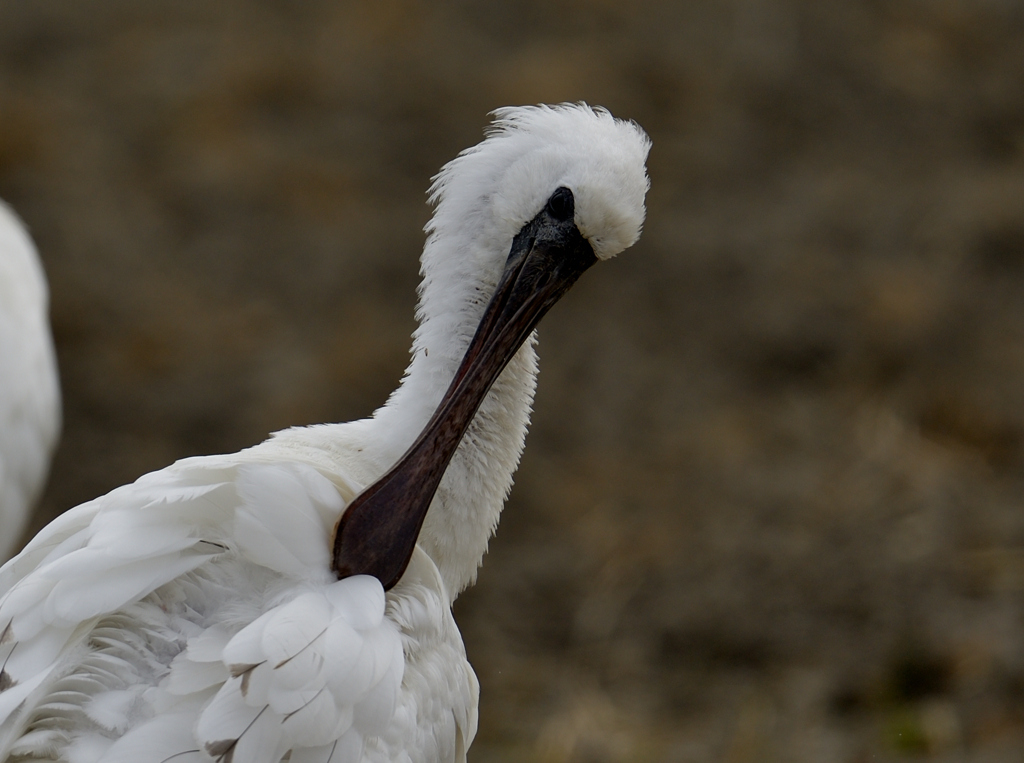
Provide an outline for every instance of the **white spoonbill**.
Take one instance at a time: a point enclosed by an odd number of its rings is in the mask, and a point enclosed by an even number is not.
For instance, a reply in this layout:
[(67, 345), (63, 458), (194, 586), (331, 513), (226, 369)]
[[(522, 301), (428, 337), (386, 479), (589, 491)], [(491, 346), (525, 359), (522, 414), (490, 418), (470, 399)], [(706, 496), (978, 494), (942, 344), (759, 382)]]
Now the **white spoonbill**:
[(48, 473), (50, 459), (60, 428), (60, 396), (56, 362), (48, 321), (48, 292), (45, 277), (34, 246), (24, 227), (10, 208), (0, 200), (0, 563), (8, 558), (21, 538), (31, 509)]
[(242, 763), (340, 763), (360, 761), (462, 761), (476, 732), (478, 686), (450, 611), (453, 600), (473, 579), (496, 524), (524, 443), (537, 370), (532, 334), (541, 316), (592, 262), (609, 258), (637, 241), (644, 215), (648, 139), (638, 127), (582, 104), (501, 109), (485, 140), (449, 163), (435, 179), (430, 199), (437, 206), (427, 230), (411, 363), (400, 386), (371, 419), (287, 430), (242, 453), (183, 460), (63, 514), (0, 571), (0, 758), (141, 763), (216, 761)]

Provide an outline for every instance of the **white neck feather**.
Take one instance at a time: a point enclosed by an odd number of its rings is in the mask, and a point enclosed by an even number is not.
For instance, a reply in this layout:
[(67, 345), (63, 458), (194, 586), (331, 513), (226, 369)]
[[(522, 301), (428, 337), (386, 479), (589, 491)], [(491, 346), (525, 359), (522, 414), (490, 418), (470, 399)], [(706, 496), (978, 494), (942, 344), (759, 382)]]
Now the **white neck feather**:
[[(398, 460), (427, 423), (452, 380), (497, 283), (506, 252), (488, 251), (484, 247), (507, 247), (510, 242), (479, 235), (487, 226), (474, 229), (463, 224), (456, 230), (434, 228), (423, 253), (423, 273), (417, 317), (421, 323), (413, 336), (412, 359), (401, 385), (373, 418), (373, 444), (388, 467)], [(537, 361), (533, 337), (518, 352), (486, 396), (443, 477), (420, 534), (419, 544), (438, 566), (452, 598), (473, 582), (511, 486), (523, 450), (536, 383)]]

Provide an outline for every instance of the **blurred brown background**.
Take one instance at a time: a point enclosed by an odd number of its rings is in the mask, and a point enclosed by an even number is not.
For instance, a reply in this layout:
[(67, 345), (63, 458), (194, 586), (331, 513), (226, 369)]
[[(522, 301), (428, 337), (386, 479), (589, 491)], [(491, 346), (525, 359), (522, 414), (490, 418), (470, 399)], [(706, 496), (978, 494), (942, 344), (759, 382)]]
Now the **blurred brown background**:
[(184, 455), (239, 450), (288, 425), (363, 417), (384, 400), (406, 363), (428, 179), (444, 162), (480, 139), (487, 112), (499, 105), (585, 99), (640, 122), (653, 138), (648, 223), (639, 246), (589, 275), (541, 326), (542, 371), (533, 429), (514, 493), (477, 585), (458, 602), (456, 612), (484, 689), (475, 761), (1024, 761), (1024, 5), (1014, 0), (859, 1), (639, 0), (296, 2), (37, 2), (0, 4), (0, 192), (30, 224), (49, 273), (66, 408), (64, 436), (37, 522)]

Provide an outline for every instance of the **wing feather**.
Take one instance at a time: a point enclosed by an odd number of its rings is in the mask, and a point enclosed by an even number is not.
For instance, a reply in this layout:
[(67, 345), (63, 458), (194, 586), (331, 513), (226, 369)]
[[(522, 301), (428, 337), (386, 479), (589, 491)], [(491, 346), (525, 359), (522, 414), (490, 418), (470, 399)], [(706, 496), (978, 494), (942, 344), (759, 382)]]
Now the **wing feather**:
[[(433, 723), (432, 707), (409, 707), (401, 697), (407, 662), (402, 631), (451, 617), (437, 570), (422, 552), (415, 552), (410, 574), (429, 566), (430, 606), (416, 604), (420, 589), (403, 606), (404, 620), (377, 580), (363, 575), (337, 581), (328, 569), (330, 533), (345, 502), (336, 482), (306, 464), (265, 463), (239, 455), (185, 460), (69, 512), (0, 572), (0, 665), (5, 665), (0, 687), (0, 760), (14, 747), (28, 756), (60, 750), (82, 760), (98, 754), (111, 763), (195, 759), (277, 763), (289, 750), (292, 762), (355, 763), (398, 720), (404, 727)], [(439, 714), (446, 749), (475, 732), (475, 719), (454, 716)], [(436, 638), (459, 642), (453, 625)]]
[(297, 748), (292, 751), (290, 763), (360, 763), (363, 751), (363, 739), (355, 730), (351, 730), (332, 743), (316, 747)]
[(195, 743), (183, 745), (183, 740), (190, 740), (195, 719), (195, 708), (188, 705), (164, 712), (137, 726), (115, 741), (104, 755), (103, 763), (195, 763), (209, 760), (201, 752)]
[[(223, 649), (223, 661), (235, 675), (223, 685), (198, 721), (197, 736), (206, 749), (222, 749), (216, 745), (232, 739), (223, 735), (226, 728), (251, 734), (243, 720), (272, 719), (279, 726), (280, 742), (288, 749), (325, 745), (354, 730), (359, 737), (381, 733), (393, 716), (404, 667), (401, 639), (396, 626), (384, 617), (385, 598), (379, 581), (373, 578), (353, 577), (307, 592), (271, 610), (236, 634)], [(340, 748), (345, 757), (354, 740), (354, 735)]]
[(250, 761), (264, 760), (276, 763), (284, 751), (278, 752), (281, 734), (281, 725), (274, 719), (268, 705), (252, 706), (244, 702), (234, 701), (241, 682), (241, 678), (232, 678), (224, 683), (214, 698), (200, 714), (196, 728), (196, 734), (200, 747), (214, 759), (226, 761)]
[[(194, 538), (191, 543), (168, 553), (123, 564), (116, 567), (101, 568), (86, 572), (88, 567), (83, 564), (80, 573), (72, 577), (58, 577), (45, 601), (44, 619), (48, 624), (63, 625), (76, 624), (112, 611), (147, 594), (168, 581), (195, 568), (211, 557), (220, 553), (220, 549), (200, 543)], [(102, 562), (103, 551), (92, 554), (92, 558)]]
[[(324, 541), (326, 528), (323, 513), (331, 513), (335, 518), (341, 507), (341, 497), (328, 479), (311, 469), (298, 470), (275, 465), (260, 465), (241, 469), (237, 485), (243, 504), (236, 512), (234, 539), (241, 553), (253, 561), (283, 574), (299, 578), (322, 577), (330, 568), (330, 549)], [(328, 511), (318, 511), (318, 504)]]

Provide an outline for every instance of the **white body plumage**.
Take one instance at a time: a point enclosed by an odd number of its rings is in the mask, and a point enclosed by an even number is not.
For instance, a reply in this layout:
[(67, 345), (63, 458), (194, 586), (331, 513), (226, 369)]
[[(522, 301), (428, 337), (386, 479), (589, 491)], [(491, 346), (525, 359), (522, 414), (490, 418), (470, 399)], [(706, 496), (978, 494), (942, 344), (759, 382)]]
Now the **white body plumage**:
[(52, 344), (48, 315), (48, 292), (44, 274), (33, 244), (22, 224), (6, 204), (0, 201), (0, 561), (6, 560), (16, 548), (33, 505), (47, 476), (51, 456), (60, 428), (60, 396), (55, 353)]
[(428, 228), (412, 362), (400, 387), (370, 420), (288, 430), (240, 454), (189, 458), (69, 511), (43, 530), (0, 574), (0, 758), (146, 763), (167, 761), (306, 762), (463, 760), (476, 731), (478, 686), (450, 611), (455, 596), (472, 582), (505, 499), (524, 443), (536, 378), (536, 357), (530, 340), (515, 354), (484, 400), (440, 483), (407, 569), (390, 592), (366, 574), (338, 580), (331, 569), (332, 531), (351, 500), (402, 456), (445, 392), (501, 272), (512, 239), (559, 185), (576, 193), (575, 223), (602, 260), (635, 242), (643, 219), (648, 141), (639, 128), (582, 105), (502, 110), (487, 140), (448, 164), (433, 184), (434, 217)]

